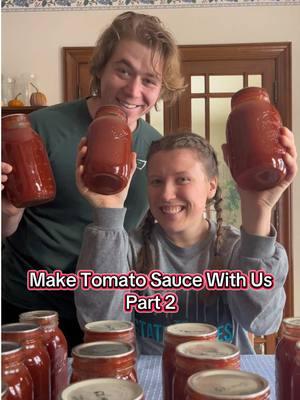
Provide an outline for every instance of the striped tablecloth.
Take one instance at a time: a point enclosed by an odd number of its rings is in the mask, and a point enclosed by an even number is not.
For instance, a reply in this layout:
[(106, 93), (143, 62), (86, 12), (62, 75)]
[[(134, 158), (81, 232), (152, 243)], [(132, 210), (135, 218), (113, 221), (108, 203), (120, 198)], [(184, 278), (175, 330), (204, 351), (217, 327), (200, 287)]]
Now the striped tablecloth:
[[(161, 356), (140, 356), (137, 369), (139, 381), (144, 390), (146, 400), (162, 400), (161, 366)], [(241, 370), (256, 373), (267, 379), (271, 388), (271, 400), (276, 400), (275, 391), (274, 359), (274, 355), (241, 355)]]

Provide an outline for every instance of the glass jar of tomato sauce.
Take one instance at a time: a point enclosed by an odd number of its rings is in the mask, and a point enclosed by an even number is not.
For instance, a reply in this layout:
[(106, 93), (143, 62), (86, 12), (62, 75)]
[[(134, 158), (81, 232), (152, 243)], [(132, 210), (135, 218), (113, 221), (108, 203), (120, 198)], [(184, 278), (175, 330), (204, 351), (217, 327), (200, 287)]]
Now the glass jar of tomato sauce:
[(50, 357), (51, 367), (51, 400), (59, 400), (59, 395), (63, 389), (67, 386), (68, 380), (68, 376), (67, 355), (68, 351), (66, 338), (58, 325), (59, 321), (57, 312), (50, 310), (37, 310), (20, 314), (19, 318), (20, 322), (26, 322), (38, 324), (42, 331), (42, 339), (46, 347)]
[(110, 377), (137, 382), (136, 365), (136, 359), (135, 350), (133, 346), (127, 343), (108, 341), (100, 341), (96, 342), (85, 343), (74, 347), (72, 351), (73, 361), (73, 370), (71, 378), (72, 383), (87, 379), (106, 377)]
[(275, 357), (276, 390), (277, 400), (292, 400), (292, 373), (296, 363), (296, 345), (297, 341), (300, 341), (300, 317), (292, 317), (290, 318), (285, 318), (282, 323), (282, 336), (276, 348)]
[(296, 349), (295, 364), (292, 370), (291, 390), (292, 394), (291, 399), (293, 400), (297, 400), (299, 396), (300, 390), (300, 342), (299, 340), (296, 344)]
[(165, 328), (164, 333), (164, 347), (162, 359), (162, 371), (163, 393), (164, 400), (172, 400), (172, 384), (175, 371), (175, 354), (176, 346), (184, 342), (196, 340), (211, 341), (215, 341), (217, 337), (217, 328), (212, 325), (200, 323), (182, 323), (171, 325)]
[(5, 185), (5, 193), (8, 199), (15, 207), (22, 208), (34, 206), (53, 200), (56, 194), (56, 186), (52, 170), (45, 147), (42, 140), (38, 134), (34, 131), (26, 114), (13, 114), (2, 117), (2, 161), (10, 164), (13, 168)]
[(282, 127), (282, 123), (280, 115), (276, 108), (271, 104), (269, 96), (265, 89), (256, 87), (247, 87), (234, 94), (231, 101), (231, 106), (232, 110), (227, 121), (226, 136), (228, 147), (228, 159), (231, 173), (238, 186), (246, 190), (264, 190), (278, 185), (284, 178), (286, 174), (286, 168), (283, 158), (285, 150), (279, 141), (280, 131)]
[(127, 122), (127, 115), (120, 107), (113, 105), (107, 105), (99, 108), (96, 114), (95, 118), (89, 126), (87, 136), (87, 153), (84, 162), (83, 182), (92, 192), (108, 195), (114, 194), (122, 191), (127, 185), (130, 174), (131, 150), (131, 132)]
[(50, 371), (51, 373), (50, 358), (46, 349), (42, 341), (42, 333), (40, 328), (37, 324), (21, 323), (14, 323), (10, 324), (2, 325), (2, 337), (4, 340), (16, 342), (23, 346), (24, 352), (24, 362), (28, 369), (33, 380), (34, 400), (51, 400), (51, 378)]
[(8, 387), (7, 399), (12, 400), (34, 400), (33, 387), (33, 383), (32, 378), (29, 371), (24, 362), (24, 351), (20, 344), (15, 342), (7, 341), (2, 341), (1, 346), (1, 355), (2, 377)]
[(144, 400), (143, 390), (139, 384), (129, 381), (121, 380), (114, 378), (99, 378), (97, 379), (89, 379), (72, 384), (62, 392), (60, 400), (72, 400), (76, 399), (85, 400), (98, 400), (102, 399), (117, 400)]
[(178, 345), (176, 348), (175, 371), (173, 382), (173, 400), (182, 400), (184, 397), (185, 386), (189, 377), (195, 373), (198, 372), (211, 369), (240, 369), (240, 351), (235, 345), (223, 342), (205, 342), (191, 341)]
[(268, 382), (259, 375), (248, 372), (235, 370), (214, 369), (212, 370), (199, 372), (193, 375), (187, 380), (186, 393), (184, 400), (243, 400), (270, 400), (270, 388)]
[(136, 345), (135, 333), (135, 329), (133, 323), (128, 321), (108, 320), (104, 320), (102, 321), (98, 321), (87, 323), (84, 328), (84, 341), (85, 343), (97, 341), (118, 341), (131, 344), (135, 347)]

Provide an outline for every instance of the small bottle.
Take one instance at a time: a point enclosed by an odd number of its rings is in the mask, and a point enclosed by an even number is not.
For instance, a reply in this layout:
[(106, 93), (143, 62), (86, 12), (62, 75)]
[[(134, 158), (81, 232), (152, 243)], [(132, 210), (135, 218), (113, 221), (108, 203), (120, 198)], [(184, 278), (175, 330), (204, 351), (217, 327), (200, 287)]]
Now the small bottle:
[(231, 101), (231, 106), (232, 110), (227, 120), (226, 135), (228, 147), (228, 158), (230, 170), (233, 178), (242, 189), (259, 191), (271, 188), (279, 184), (284, 178), (286, 174), (286, 167), (282, 157), (285, 152), (285, 150), (279, 142), (280, 128), (282, 127), (282, 123), (280, 115), (276, 108), (271, 104), (269, 96), (265, 89), (254, 87), (249, 87), (241, 90), (234, 94)]
[(277, 400), (292, 400), (292, 380), (293, 370), (296, 364), (296, 345), (297, 341), (300, 341), (300, 317), (294, 317), (292, 318), (285, 318), (282, 323), (282, 336), (276, 348), (275, 357), (276, 390)]
[(51, 400), (59, 400), (59, 395), (63, 389), (68, 385), (68, 375), (67, 354), (68, 352), (66, 339), (63, 333), (58, 326), (58, 313), (50, 310), (39, 310), (35, 311), (31, 311), (20, 314), (19, 318), (20, 322), (26, 322), (38, 324), (43, 331), (42, 338), (50, 357), (51, 367)]
[(173, 400), (182, 400), (184, 397), (185, 388), (188, 378), (195, 373), (211, 369), (240, 369), (240, 351), (235, 345), (223, 342), (218, 342), (190, 341), (180, 344), (176, 348), (175, 372), (173, 382)]
[(165, 328), (164, 335), (164, 347), (162, 359), (162, 372), (163, 394), (163, 400), (172, 400), (172, 384), (175, 371), (175, 356), (176, 346), (184, 342), (198, 340), (211, 341), (215, 341), (217, 337), (217, 328), (209, 324), (197, 323), (182, 323), (171, 325)]
[(106, 195), (110, 195), (121, 192), (127, 185), (130, 174), (131, 146), (131, 132), (127, 122), (127, 118), (126, 114), (120, 107), (112, 105), (108, 105), (99, 108), (94, 119), (88, 128), (87, 141), (87, 152), (84, 163), (83, 183), (93, 192)]
[(231, 399), (246, 400), (270, 400), (270, 387), (267, 381), (259, 375), (244, 371), (220, 369), (211, 369), (213, 370), (204, 371), (193, 374), (188, 380), (187, 383), (184, 400), (227, 400)]
[(2, 161), (10, 164), (13, 168), (5, 185), (5, 192), (9, 201), (16, 207), (21, 208), (29, 207), (48, 202), (54, 199), (56, 194), (56, 187), (54, 178), (46, 150), (41, 138), (32, 128), (29, 120), (26, 114), (13, 114), (2, 117)]
[(60, 400), (73, 400), (77, 399), (84, 400), (99, 400), (103, 399), (116, 400), (143, 400), (144, 398), (142, 387), (136, 383), (129, 381), (121, 380), (114, 378), (100, 378), (96, 379), (91, 379), (82, 381), (72, 384), (62, 392)]
[(131, 344), (136, 348), (135, 331), (134, 326), (132, 322), (127, 321), (109, 320), (104, 320), (102, 321), (98, 321), (87, 323), (84, 328), (84, 342), (86, 343), (98, 341), (118, 341)]
[(132, 345), (125, 343), (110, 341), (99, 341), (97, 342), (85, 343), (74, 347), (72, 351), (73, 363), (73, 370), (71, 378), (72, 383), (87, 379), (106, 377), (128, 380), (135, 382), (137, 382), (136, 366), (136, 359), (135, 350)]
[(12, 400), (34, 400), (33, 387), (33, 383), (32, 378), (28, 369), (24, 363), (24, 352), (20, 344), (15, 342), (7, 341), (2, 341), (1, 348), (1, 354), (2, 378), (8, 387), (7, 399)]
[(2, 337), (4, 340), (16, 342), (23, 346), (24, 354), (24, 362), (28, 369), (33, 380), (34, 400), (51, 400), (51, 395), (50, 358), (41, 338), (42, 335), (39, 326), (35, 324), (23, 323), (13, 323), (11, 324), (2, 325)]

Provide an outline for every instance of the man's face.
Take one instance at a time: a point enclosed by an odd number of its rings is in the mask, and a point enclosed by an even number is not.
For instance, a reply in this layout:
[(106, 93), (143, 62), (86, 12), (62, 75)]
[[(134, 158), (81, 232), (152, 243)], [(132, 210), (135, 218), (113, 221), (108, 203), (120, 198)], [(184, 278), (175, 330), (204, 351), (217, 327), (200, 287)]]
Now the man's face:
[(139, 43), (133, 40), (121, 40), (118, 44), (115, 50), (100, 76), (101, 82), (101, 105), (114, 104), (120, 106), (127, 114), (129, 126), (133, 132), (136, 127), (138, 119), (149, 111), (155, 104), (159, 97), (162, 85), (162, 77), (163, 63), (159, 57), (154, 55), (154, 59), (150, 49)]

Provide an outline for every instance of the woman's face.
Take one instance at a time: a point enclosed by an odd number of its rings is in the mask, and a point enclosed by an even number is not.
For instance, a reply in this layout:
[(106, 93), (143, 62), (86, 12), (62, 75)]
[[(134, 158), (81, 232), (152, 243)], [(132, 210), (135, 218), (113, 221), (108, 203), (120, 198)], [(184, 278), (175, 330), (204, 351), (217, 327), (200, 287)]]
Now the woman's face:
[(201, 162), (195, 150), (189, 149), (176, 149), (168, 151), (160, 151), (154, 154), (150, 159), (148, 163), (148, 193), (150, 208), (154, 217), (164, 230), (169, 238), (175, 243), (189, 243), (202, 234), (204, 225), (207, 226), (203, 216), (205, 210), (207, 199), (213, 198), (215, 194), (217, 186), (217, 178), (209, 179)]
[(114, 52), (99, 77), (101, 80), (101, 105), (114, 104), (119, 106), (126, 112), (128, 119), (128, 123), (132, 131), (136, 128), (137, 120), (151, 109), (155, 104), (159, 97), (162, 85), (162, 81), (163, 63), (159, 57), (152, 54), (150, 49), (136, 41), (132, 40), (121, 40), (118, 44)]

